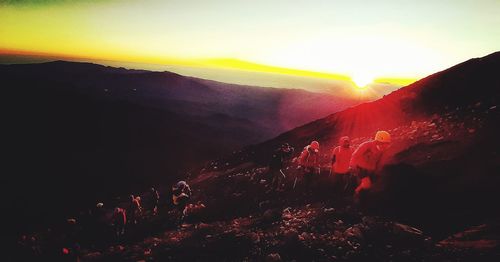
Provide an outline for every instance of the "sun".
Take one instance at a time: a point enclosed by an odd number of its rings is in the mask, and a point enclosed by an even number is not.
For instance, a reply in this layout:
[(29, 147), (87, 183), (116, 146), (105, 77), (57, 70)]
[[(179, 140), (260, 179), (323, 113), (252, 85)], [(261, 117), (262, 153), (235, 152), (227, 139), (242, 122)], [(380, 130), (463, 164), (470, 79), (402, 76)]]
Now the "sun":
[(362, 89), (366, 88), (367, 86), (368, 85), (373, 82), (374, 78), (374, 77), (367, 74), (357, 74), (359, 75), (355, 75), (351, 78), (352, 80), (355, 84), (357, 88)]

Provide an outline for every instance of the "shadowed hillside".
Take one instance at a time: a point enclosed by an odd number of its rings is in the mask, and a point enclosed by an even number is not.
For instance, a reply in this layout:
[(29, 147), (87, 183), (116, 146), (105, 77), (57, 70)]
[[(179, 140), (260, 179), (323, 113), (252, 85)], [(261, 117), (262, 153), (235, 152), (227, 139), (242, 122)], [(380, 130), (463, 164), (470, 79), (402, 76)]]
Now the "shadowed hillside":
[[(4, 125), (7, 138), (8, 163), (11, 170), (3, 183), (7, 194), (17, 201), (10, 202), (8, 209), (20, 216), (12, 219), (21, 225), (24, 217), (30, 221), (40, 213), (45, 214), (36, 220), (42, 223), (45, 218), (70, 212), (80, 205), (125, 192), (144, 189), (154, 183), (172, 181), (209, 159), (224, 155), (247, 145), (265, 140), (287, 129), (320, 117), (354, 103), (327, 95), (298, 90), (240, 86), (187, 77), (167, 72), (155, 72), (107, 67), (93, 64), (58, 61), (39, 64), (0, 65), (0, 72), (6, 117)], [(318, 102), (318, 110), (310, 110), (310, 101)], [(53, 203), (47, 207), (43, 203)]]

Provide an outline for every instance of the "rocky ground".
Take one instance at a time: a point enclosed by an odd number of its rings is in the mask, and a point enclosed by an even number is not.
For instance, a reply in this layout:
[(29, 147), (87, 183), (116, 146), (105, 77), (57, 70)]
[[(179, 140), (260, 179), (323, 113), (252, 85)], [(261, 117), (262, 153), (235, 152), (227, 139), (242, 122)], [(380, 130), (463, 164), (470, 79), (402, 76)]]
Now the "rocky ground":
[[(46, 231), (27, 236), (21, 243), (27, 252), (37, 253), (36, 257), (50, 257), (54, 259), (74, 259), (75, 251), (83, 261), (341, 261), (497, 261), (500, 257), (499, 245), (500, 226), (493, 221), (483, 224), (471, 225), (455, 232), (448, 231), (446, 236), (422, 229), (418, 226), (401, 221), (396, 216), (368, 208), (362, 204), (354, 204), (350, 194), (336, 187), (325, 162), (321, 173), (310, 186), (305, 185), (293, 161), (288, 162), (284, 172), (287, 176), (284, 189), (278, 192), (268, 190), (270, 178), (267, 167), (252, 162), (252, 152), (235, 152), (232, 156), (209, 163), (198, 175), (189, 180), (194, 192), (186, 222), (179, 226), (174, 221), (177, 213), (164, 206), (158, 216), (146, 215), (140, 223), (129, 228), (124, 239), (118, 240), (108, 237), (99, 247), (91, 240), (86, 243), (77, 239), (79, 249), (67, 244), (69, 254), (64, 255), (63, 245), (70, 242), (50, 240)], [(430, 162), (451, 159), (463, 148), (473, 143), (476, 133), (482, 131), (484, 119), (498, 112), (496, 106), (476, 104), (469, 107), (465, 116), (459, 110), (451, 110), (442, 116), (434, 115), (429, 119), (412, 122), (389, 131), (394, 137), (390, 162), (406, 162), (411, 160), (415, 166), (424, 166)], [(352, 140), (354, 147), (370, 138), (360, 137)], [(87, 225), (83, 224), (79, 230), (81, 236)], [(164, 191), (161, 199), (168, 199), (168, 193)], [(298, 176), (297, 186), (293, 189), (293, 181)]]

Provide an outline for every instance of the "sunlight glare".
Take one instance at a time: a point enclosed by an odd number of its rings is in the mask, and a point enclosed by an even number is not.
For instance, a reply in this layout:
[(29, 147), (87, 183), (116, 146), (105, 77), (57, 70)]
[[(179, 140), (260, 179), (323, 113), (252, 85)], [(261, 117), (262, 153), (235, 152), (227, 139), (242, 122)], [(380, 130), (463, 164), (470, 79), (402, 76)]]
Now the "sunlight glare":
[(374, 79), (375, 78), (371, 76), (366, 74), (360, 74), (352, 77), (352, 81), (355, 83), (356, 87), (361, 89), (365, 88), (368, 84), (372, 83)]

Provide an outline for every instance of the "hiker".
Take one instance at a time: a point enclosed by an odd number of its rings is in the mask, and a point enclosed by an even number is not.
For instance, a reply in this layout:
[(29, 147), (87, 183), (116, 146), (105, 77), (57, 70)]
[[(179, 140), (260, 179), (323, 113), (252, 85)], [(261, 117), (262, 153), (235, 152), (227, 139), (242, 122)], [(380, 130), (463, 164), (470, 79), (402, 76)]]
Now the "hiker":
[(128, 216), (130, 219), (129, 223), (136, 224), (137, 224), (142, 214), (142, 210), (141, 201), (140, 203), (141, 198), (139, 196), (135, 197), (134, 195), (130, 195), (130, 198), (129, 207), (127, 211), (128, 212)]
[(116, 207), (113, 214), (112, 219), (112, 226), (114, 227), (116, 236), (117, 238), (121, 238), (125, 233), (125, 226), (127, 222), (126, 210), (122, 209), (123, 208)]
[(153, 215), (157, 215), (158, 211), (158, 207), (160, 196), (159, 197), (159, 192), (153, 187), (151, 187), (150, 191), (151, 197), (150, 195), (151, 200), (150, 198), (151, 211)]
[(104, 207), (104, 203), (98, 202), (93, 210), (91, 210), (91, 219), (90, 224), (86, 230), (90, 236), (92, 241), (94, 245), (100, 248), (105, 245), (105, 239), (109, 238), (110, 232), (106, 217), (106, 211)]
[(333, 149), (332, 153), (331, 164), (331, 173), (333, 177), (334, 184), (337, 190), (336, 191), (340, 193), (345, 192), (348, 188), (350, 184), (351, 177), (350, 172), (350, 162), (353, 151), (352, 147), (350, 145), (350, 140), (348, 136), (344, 136), (339, 139), (339, 145)]
[(281, 148), (283, 148), (282, 149), (284, 160), (290, 159), (294, 152), (295, 148), (288, 143), (284, 143)]
[(304, 148), (299, 157), (298, 162), (299, 166), (298, 167), (299, 169), (303, 169), (304, 178), (307, 185), (310, 184), (313, 176), (320, 173), (319, 162), (319, 142), (313, 140), (309, 145)]
[(294, 150), (295, 149), (288, 144), (289, 143), (285, 143), (275, 150), (272, 156), (269, 166), (269, 172), (271, 176), (272, 181), (268, 192), (273, 191), (279, 191), (282, 184), (286, 176), (283, 170), (284, 161), (290, 157)]
[(192, 194), (192, 192), (188, 184), (184, 181), (179, 181), (179, 182), (175, 184), (172, 188), (172, 202), (176, 208), (181, 214), (179, 220), (178, 218), (178, 222), (180, 225), (183, 221), (186, 214), (186, 208), (188, 201), (190, 198)]
[(377, 131), (374, 139), (363, 143), (356, 149), (352, 155), (350, 165), (355, 175), (360, 182), (355, 191), (355, 198), (357, 199), (361, 191), (371, 188), (372, 183), (376, 182), (377, 178), (375, 172), (377, 169), (381, 158), (384, 151), (387, 149), (391, 142), (391, 137), (389, 133), (385, 131)]

